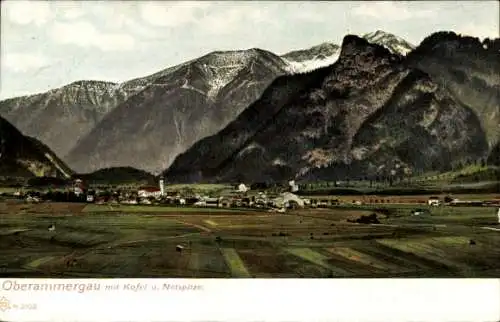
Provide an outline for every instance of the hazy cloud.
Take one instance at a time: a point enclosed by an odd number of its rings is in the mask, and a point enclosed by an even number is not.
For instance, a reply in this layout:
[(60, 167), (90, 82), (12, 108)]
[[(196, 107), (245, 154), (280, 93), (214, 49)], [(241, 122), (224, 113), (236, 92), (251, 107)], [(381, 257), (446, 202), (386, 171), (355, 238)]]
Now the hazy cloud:
[(39, 53), (6, 53), (2, 55), (1, 63), (2, 69), (10, 70), (15, 73), (22, 73), (30, 71), (37, 70), (43, 67), (48, 66), (48, 59), (43, 55)]
[(149, 2), (140, 2), (139, 5), (141, 17), (146, 22), (152, 25), (158, 26), (177, 27), (186, 24), (195, 22), (197, 19), (197, 13), (202, 9), (209, 7), (212, 3), (203, 1), (189, 1), (167, 2), (155, 2), (151, 1)]
[(86, 12), (80, 8), (76, 7), (72, 7), (74, 8), (70, 8), (66, 9), (63, 13), (63, 17), (66, 19), (71, 20), (77, 19), (85, 15)]
[(243, 2), (237, 5), (232, 4), (224, 5), (219, 4), (214, 10), (197, 21), (197, 23), (202, 30), (202, 31), (217, 35), (227, 34), (231, 34), (247, 30), (256, 30), (263, 24), (269, 26), (276, 23), (275, 15), (278, 12), (274, 12), (272, 7), (263, 2), (260, 6), (252, 6), (251, 3)]
[(11, 1), (3, 1), (2, 6), (2, 10), (5, 10), (5, 15), (9, 20), (10, 22), (21, 25), (35, 24), (37, 26), (41, 26), (51, 20), (52, 14), (49, 2), (45, 1), (20, 1), (13, 0)]
[(434, 11), (414, 8), (408, 8), (406, 4), (389, 1), (375, 1), (371, 2), (365, 1), (367, 2), (362, 2), (352, 10), (354, 15), (368, 17), (383, 20), (391, 20), (398, 21), (407, 20), (413, 18), (419, 18), (430, 17), (434, 15)]
[(54, 42), (62, 44), (71, 44), (82, 47), (94, 47), (104, 51), (114, 51), (133, 50), (135, 42), (134, 38), (127, 34), (119, 33), (108, 33), (98, 30), (91, 23), (84, 21), (80, 22), (70, 23), (58, 22), (54, 23), (51, 29), (50, 34)]
[(478, 23), (468, 22), (467, 24), (461, 25), (457, 27), (456, 32), (461, 33), (465, 35), (471, 35), (482, 39), (487, 38), (500, 38), (499, 32), (500, 34), (499, 27), (500, 29), (499, 23), (488, 25)]

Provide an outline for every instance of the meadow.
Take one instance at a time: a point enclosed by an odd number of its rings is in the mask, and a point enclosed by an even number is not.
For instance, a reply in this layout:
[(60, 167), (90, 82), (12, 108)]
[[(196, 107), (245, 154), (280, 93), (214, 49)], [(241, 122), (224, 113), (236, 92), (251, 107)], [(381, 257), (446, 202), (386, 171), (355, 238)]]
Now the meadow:
[[(336, 277), (500, 277), (500, 227), (497, 223), (495, 208), (485, 207), (444, 207), (430, 208), (430, 215), (410, 216), (412, 205), (399, 205), (339, 207), (327, 209), (300, 209), (281, 214), (245, 210), (178, 208), (139, 206), (123, 206), (118, 210), (111, 211), (104, 206), (56, 203), (26, 204), (18, 202), (1, 202), (0, 208), (0, 277), (170, 277), (244, 278), (305, 277), (321, 278)], [(374, 213), (378, 214), (380, 224), (355, 224), (347, 220)], [(48, 231), (49, 225), (55, 225), (55, 231)]]

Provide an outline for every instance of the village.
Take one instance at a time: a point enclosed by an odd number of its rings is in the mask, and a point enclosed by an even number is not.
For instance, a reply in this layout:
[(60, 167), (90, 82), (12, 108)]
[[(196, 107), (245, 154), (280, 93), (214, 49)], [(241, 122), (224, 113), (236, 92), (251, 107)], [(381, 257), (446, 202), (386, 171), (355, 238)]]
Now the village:
[(12, 196), (18, 199), (24, 199), (27, 203), (50, 202), (70, 202), (118, 205), (148, 205), (182, 207), (226, 208), (257, 209), (283, 213), (290, 209), (309, 207), (314, 208), (325, 208), (344, 205), (359, 206), (365, 204), (409, 204), (433, 206), (447, 205), (452, 206), (494, 206), (500, 200), (477, 200), (473, 201), (463, 200), (449, 196), (424, 196), (420, 197), (410, 196), (400, 196), (396, 199), (392, 196), (375, 196), (371, 195), (355, 196), (348, 198), (332, 198), (332, 196), (308, 197), (301, 196), (299, 185), (292, 180), (276, 189), (251, 189), (249, 185), (242, 183), (236, 185), (230, 190), (202, 193), (187, 189), (172, 190), (166, 188), (164, 179), (160, 178), (157, 186), (143, 186), (135, 188), (108, 189), (88, 187), (81, 179), (76, 179), (62, 190), (51, 190), (43, 192), (31, 190), (14, 192)]
[[(292, 209), (311, 205), (311, 200), (297, 196), (294, 192), (298, 192), (298, 186), (294, 181), (290, 181), (288, 189), (284, 188), (281, 192), (272, 193), (261, 191), (251, 191), (249, 186), (242, 183), (236, 186), (234, 190), (221, 193), (217, 195), (213, 193), (208, 195), (183, 190), (177, 191), (166, 191), (163, 178), (159, 180), (159, 186), (145, 186), (134, 189), (95, 189), (89, 188), (79, 179), (75, 179), (71, 186), (61, 191), (50, 191), (46, 192), (32, 191), (23, 192), (17, 191), (13, 193), (14, 197), (21, 198), (30, 203), (36, 203), (45, 201), (82, 202), (99, 204), (148, 205), (183, 206), (200, 207), (247, 208), (267, 209), (271, 211), (283, 212), (287, 209)], [(321, 203), (313, 201), (313, 206), (332, 204), (328, 201)]]

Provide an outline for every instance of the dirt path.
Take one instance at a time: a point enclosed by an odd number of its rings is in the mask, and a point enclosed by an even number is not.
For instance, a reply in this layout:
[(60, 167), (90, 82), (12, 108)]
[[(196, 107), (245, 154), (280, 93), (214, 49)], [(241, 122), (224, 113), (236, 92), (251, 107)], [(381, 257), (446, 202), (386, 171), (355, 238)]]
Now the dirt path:
[(212, 232), (212, 230), (208, 228), (207, 227), (192, 223), (183, 221), (178, 219), (176, 219), (176, 221), (185, 225), (194, 227), (206, 232)]
[(498, 231), (500, 231), (500, 228), (488, 227), (481, 227), (481, 228), (489, 230)]
[[(120, 240), (107, 244), (101, 245), (99, 246), (104, 246), (108, 248), (119, 246), (127, 245), (144, 242), (155, 241), (166, 240), (180, 238), (191, 236), (200, 235), (204, 233), (196, 232), (194, 233), (188, 233), (180, 235), (172, 236), (159, 237), (155, 238), (151, 238), (135, 240)], [(95, 248), (98, 249), (100, 248)]]

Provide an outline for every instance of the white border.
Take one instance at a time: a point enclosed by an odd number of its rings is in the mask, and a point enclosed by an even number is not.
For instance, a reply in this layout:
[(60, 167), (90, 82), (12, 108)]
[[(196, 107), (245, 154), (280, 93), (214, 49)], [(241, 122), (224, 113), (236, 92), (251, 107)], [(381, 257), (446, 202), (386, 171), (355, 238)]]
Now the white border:
[[(0, 320), (20, 322), (27, 321), (229, 321), (384, 321), (428, 321), (451, 322), (468, 321), (495, 322), (500, 319), (500, 280), (496, 279), (108, 279), (0, 279)], [(86, 290), (80, 293), (78, 285), (73, 289), (75, 283), (99, 285), (100, 290)], [(60, 284), (69, 285), (67, 290), (35, 290), (43, 284), (61, 288)], [(10, 309), (1, 310), (1, 298), (7, 299)], [(106, 285), (119, 285), (117, 290), (105, 290)], [(153, 286), (158, 286), (158, 290), (153, 290)], [(166, 290), (163, 285), (170, 285)]]

